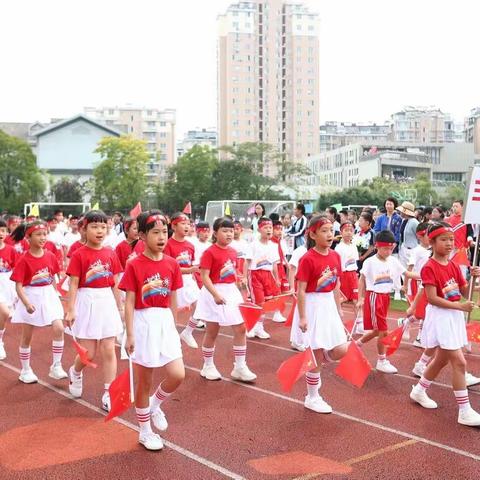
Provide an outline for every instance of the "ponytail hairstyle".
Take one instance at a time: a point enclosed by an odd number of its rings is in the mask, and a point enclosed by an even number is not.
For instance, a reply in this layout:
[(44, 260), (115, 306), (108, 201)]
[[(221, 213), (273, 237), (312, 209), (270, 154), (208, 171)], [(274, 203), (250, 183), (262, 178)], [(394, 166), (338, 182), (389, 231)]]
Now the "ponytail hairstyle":
[(329, 224), (333, 225), (331, 220), (324, 214), (319, 214), (312, 216), (308, 224), (306, 232), (307, 238), (306, 236), (307, 242), (307, 250), (309, 250), (315, 246), (315, 240), (310, 237), (310, 232), (315, 231), (323, 225), (325, 224)]
[(141, 213), (137, 218), (139, 232), (146, 234), (155, 227), (157, 222), (161, 222), (163, 225), (168, 226), (166, 218), (161, 211), (156, 209), (152, 209)]
[(229, 228), (233, 229), (234, 228), (234, 224), (233, 220), (229, 217), (228, 216), (224, 216), (216, 219), (213, 224), (212, 244), (217, 242), (216, 233), (221, 228)]
[(82, 227), (86, 228), (90, 223), (103, 223), (107, 224), (108, 218), (106, 214), (101, 210), (91, 210), (85, 214), (82, 220)]

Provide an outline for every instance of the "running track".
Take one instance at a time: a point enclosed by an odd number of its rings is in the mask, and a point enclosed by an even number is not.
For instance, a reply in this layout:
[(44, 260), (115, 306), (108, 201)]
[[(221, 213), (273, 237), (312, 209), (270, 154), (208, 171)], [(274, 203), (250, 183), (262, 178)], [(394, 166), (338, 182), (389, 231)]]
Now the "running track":
[[(409, 373), (420, 351), (405, 342), (390, 360), (400, 369), (398, 376), (372, 372), (363, 389), (359, 390), (347, 384), (333, 373), (334, 365), (327, 365), (322, 372), (322, 395), (335, 408), (332, 415), (316, 414), (303, 408), (304, 382), (300, 380), (290, 395), (281, 393), (275, 373), (280, 363), (294, 353), (288, 347), (288, 328), (267, 321), (266, 325), (273, 338), (269, 341), (251, 340), (248, 345), (248, 365), (259, 377), (253, 386), (229, 380), (232, 358), (230, 331), (224, 330), (218, 341), (215, 356), (217, 367), (226, 378), (220, 382), (208, 382), (198, 375), (202, 364), (201, 351), (184, 347), (184, 358), (187, 369), (186, 381), (164, 406), (170, 425), (164, 436), (166, 447), (162, 452), (147, 452), (137, 442), (137, 429), (133, 408), (121, 418), (105, 424), (99, 406), (102, 388), (101, 369), (87, 369), (84, 379), (84, 397), (78, 401), (70, 398), (66, 381), (54, 381), (47, 376), (51, 358), (49, 329), (37, 332), (32, 349), (32, 365), (40, 380), (39, 384), (25, 385), (18, 381), (19, 363), (17, 352), (20, 331), (17, 326), (8, 325), (6, 339), (7, 359), (0, 363), (0, 479), (5, 480), (114, 478), (118, 480), (181, 479), (351, 479), (477, 479), (480, 457), (480, 430), (456, 424), (457, 411), (447, 371), (430, 390), (430, 394), (439, 404), (439, 410), (427, 411), (409, 401), (408, 394), (415, 381)], [(473, 354), (468, 356), (469, 370), (480, 376), (480, 356), (476, 345)], [(480, 385), (470, 388), (472, 406), (480, 410)], [(63, 367), (68, 368), (74, 356), (67, 336)], [(364, 348), (371, 363), (375, 362), (374, 344)], [(126, 361), (121, 361), (119, 371), (126, 369)], [(202, 334), (199, 330), (195, 335), (200, 344)]]

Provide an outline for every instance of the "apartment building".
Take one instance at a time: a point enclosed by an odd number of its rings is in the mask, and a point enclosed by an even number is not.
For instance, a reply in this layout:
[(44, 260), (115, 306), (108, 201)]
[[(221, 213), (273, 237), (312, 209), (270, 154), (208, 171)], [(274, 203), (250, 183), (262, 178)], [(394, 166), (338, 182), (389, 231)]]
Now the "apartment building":
[(465, 125), (464, 134), (465, 142), (472, 143), (474, 147), (474, 153), (476, 162), (480, 163), (480, 107), (476, 107), (471, 110), (468, 116), (465, 121)]
[(214, 128), (196, 128), (196, 129), (187, 131), (185, 134), (183, 139), (177, 143), (177, 158), (181, 156), (189, 150), (195, 145), (208, 146), (212, 148), (217, 148), (217, 130)]

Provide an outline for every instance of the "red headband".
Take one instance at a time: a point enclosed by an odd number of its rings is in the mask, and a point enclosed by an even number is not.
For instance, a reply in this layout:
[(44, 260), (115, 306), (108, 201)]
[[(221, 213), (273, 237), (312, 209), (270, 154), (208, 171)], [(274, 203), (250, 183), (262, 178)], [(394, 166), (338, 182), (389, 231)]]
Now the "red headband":
[(150, 215), (147, 219), (146, 224), (160, 222), (164, 225), (168, 224), (164, 216), (159, 214), (154, 214), (156, 215)]
[(26, 236), (29, 236), (34, 232), (38, 230), (44, 229), (45, 231), (47, 228), (48, 227), (44, 224), (35, 224), (37, 225), (33, 225), (28, 228), (25, 233)]
[(263, 227), (263, 226), (267, 226), (268, 225), (273, 226), (273, 222), (270, 220), (264, 220), (258, 223), (258, 227), (259, 229)]
[(320, 218), (310, 225), (308, 229), (309, 232), (316, 232), (316, 230), (326, 224), (333, 224), (331, 220), (325, 217), (321, 217), (323, 218)]
[(349, 226), (353, 228), (355, 228), (353, 224), (352, 223), (346, 222), (347, 223), (343, 223), (340, 227), (340, 231), (343, 231), (343, 229)]
[(393, 247), (395, 244), (396, 243), (386, 242), (377, 242), (374, 244), (378, 247)]
[(185, 215), (181, 215), (171, 221), (172, 226), (173, 225), (177, 225), (175, 224), (183, 222), (188, 222), (190, 221), (188, 217)]
[(419, 237), (423, 236), (427, 233), (428, 229), (424, 229), (424, 230), (417, 231), (416, 234)]
[(442, 234), (447, 233), (452, 233), (454, 232), (452, 228), (450, 227), (443, 227), (443, 226), (439, 228), (432, 231), (428, 233), (428, 237), (431, 239), (433, 239)]
[(208, 227), (199, 227), (201, 228), (196, 228), (196, 231), (199, 232), (210, 232), (210, 228)]

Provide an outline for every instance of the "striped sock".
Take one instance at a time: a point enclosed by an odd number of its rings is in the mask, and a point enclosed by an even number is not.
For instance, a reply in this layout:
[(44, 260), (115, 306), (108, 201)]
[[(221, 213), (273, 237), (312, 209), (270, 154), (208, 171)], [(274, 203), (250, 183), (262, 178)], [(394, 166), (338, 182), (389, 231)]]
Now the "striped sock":
[(424, 353), (423, 353), (419, 360), (420, 363), (426, 366), (428, 364), (432, 357), (427, 355)]
[(3, 337), (5, 332), (5, 328), (2, 330), (0, 330), (0, 343), (3, 342)]
[(242, 346), (233, 346), (233, 349), (235, 361), (235, 365), (237, 368), (241, 368), (245, 366), (246, 366), (246, 353), (247, 349), (246, 345)]
[(205, 366), (210, 366), (214, 364), (214, 355), (215, 347), (211, 348), (207, 348), (202, 346), (202, 352)]
[(378, 354), (378, 361), (385, 361), (386, 359), (386, 354)]
[(319, 389), (321, 385), (320, 373), (318, 372), (307, 372), (306, 374), (306, 378), (308, 397), (313, 398), (319, 396)]
[(53, 364), (60, 364), (62, 359), (63, 352), (64, 346), (64, 341), (54, 341), (56, 340), (52, 341), (52, 348)]
[(187, 326), (185, 327), (185, 331), (189, 334), (193, 334), (193, 331), (196, 329), (197, 325), (197, 320), (193, 319), (193, 317), (190, 317)]
[(416, 386), (416, 388), (417, 388), (421, 390), (426, 391), (430, 386), (432, 382), (433, 381), (427, 380), (423, 375)]
[(470, 408), (471, 408), (469, 399), (469, 395), (467, 390), (461, 390), (457, 391), (454, 391), (455, 398), (460, 411), (466, 410)]
[(27, 348), (20, 347), (19, 350), (19, 355), (21, 363), (22, 369), (23, 370), (30, 370), (30, 365), (31, 347), (25, 347)]
[(160, 384), (155, 392), (155, 393), (150, 399), (150, 407), (152, 412), (158, 408), (173, 392), (168, 393), (163, 390), (161, 384)]
[(151, 408), (148, 407), (144, 408), (135, 408), (137, 419), (140, 429), (140, 433), (147, 433), (152, 431), (151, 427), (150, 418), (150, 409)]
[(110, 384), (111, 383), (104, 383), (104, 390), (105, 392), (109, 392)]

